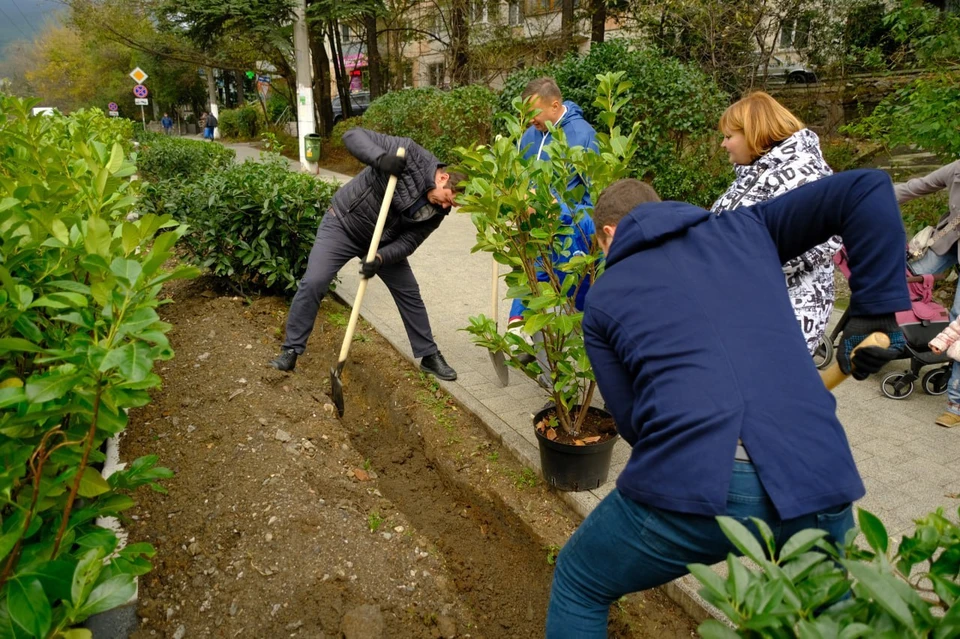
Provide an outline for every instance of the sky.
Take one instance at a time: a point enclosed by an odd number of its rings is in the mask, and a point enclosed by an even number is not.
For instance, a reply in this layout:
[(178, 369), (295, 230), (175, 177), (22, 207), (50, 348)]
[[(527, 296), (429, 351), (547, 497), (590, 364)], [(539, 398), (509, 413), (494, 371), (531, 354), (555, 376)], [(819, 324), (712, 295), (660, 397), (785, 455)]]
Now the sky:
[(16, 40), (31, 40), (44, 24), (46, 20), (52, 18), (55, 13), (63, 8), (62, 4), (56, 0), (0, 0), (0, 60), (4, 57), (7, 51), (7, 45)]

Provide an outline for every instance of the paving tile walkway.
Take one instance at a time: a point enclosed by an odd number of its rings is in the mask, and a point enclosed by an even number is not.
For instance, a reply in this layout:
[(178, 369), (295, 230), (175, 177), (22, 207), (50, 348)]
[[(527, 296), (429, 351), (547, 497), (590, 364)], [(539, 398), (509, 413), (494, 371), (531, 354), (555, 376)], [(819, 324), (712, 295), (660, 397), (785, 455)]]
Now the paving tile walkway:
[[(879, 516), (893, 537), (913, 531), (912, 520), (941, 506), (954, 515), (960, 505), (960, 428), (951, 430), (938, 427), (932, 422), (944, 406), (945, 398), (926, 395), (919, 386), (911, 397), (896, 402), (880, 394), (880, 375), (864, 382), (848, 381), (835, 390), (838, 415), (845, 428), (868, 494), (857, 504)], [(535, 383), (511, 369), (509, 386), (500, 387), (486, 352), (471, 343), (469, 335), (461, 330), (473, 314), (489, 313), (490, 255), (470, 252), (476, 233), (468, 215), (453, 213), (409, 260), (419, 282), (437, 343), (450, 364), (458, 371), (458, 381), (441, 385), (482, 420), (527, 466), (539, 470), (539, 455), (530, 416), (542, 407), (547, 398)], [(401, 352), (413, 359), (394, 301), (383, 284), (375, 278), (368, 287), (361, 314)], [(622, 441), (616, 450), (609, 482), (595, 491), (563, 494), (570, 505), (585, 517), (613, 487), (613, 482), (626, 462), (629, 449)], [(359, 278), (357, 261), (342, 269), (337, 294), (349, 303), (353, 301)], [(238, 151), (238, 161), (259, 156), (250, 145), (229, 145)], [(689, 594), (698, 588), (690, 576), (679, 585)], [(321, 177), (345, 181), (350, 177), (323, 171)], [(507, 321), (507, 303), (500, 304), (501, 326)], [(904, 362), (895, 362), (888, 370), (905, 370)]]

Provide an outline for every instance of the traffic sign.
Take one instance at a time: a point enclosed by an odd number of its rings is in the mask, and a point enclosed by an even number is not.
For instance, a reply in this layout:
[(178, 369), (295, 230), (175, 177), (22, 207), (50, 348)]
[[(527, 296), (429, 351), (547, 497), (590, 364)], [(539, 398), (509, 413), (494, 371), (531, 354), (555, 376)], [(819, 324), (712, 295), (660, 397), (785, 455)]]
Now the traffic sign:
[(149, 105), (149, 100), (146, 98), (135, 98), (135, 105), (145, 106)]
[(109, 113), (108, 111), (108, 116), (113, 117), (118, 117), (119, 115), (120, 114), (116, 111), (110, 111)]
[(137, 67), (128, 75), (135, 80), (139, 84), (141, 84), (150, 76), (141, 69)]
[(113, 112), (119, 111), (118, 110), (118, 105), (114, 102), (110, 102), (108, 105), (108, 111)]
[(134, 87), (133, 91), (134, 95), (138, 98), (146, 98), (148, 95), (148, 88), (141, 84), (139, 84)]

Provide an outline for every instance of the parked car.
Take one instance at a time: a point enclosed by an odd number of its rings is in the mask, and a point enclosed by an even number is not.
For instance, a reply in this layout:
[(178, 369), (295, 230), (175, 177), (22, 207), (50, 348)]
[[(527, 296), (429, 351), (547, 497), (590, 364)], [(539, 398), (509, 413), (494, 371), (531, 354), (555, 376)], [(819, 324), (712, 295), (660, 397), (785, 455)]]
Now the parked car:
[[(370, 92), (357, 92), (350, 95), (353, 116), (361, 115), (369, 108), (370, 102)], [(332, 100), (334, 119), (335, 124), (343, 119), (343, 110), (339, 95)]]
[[(818, 81), (815, 73), (812, 69), (800, 64), (785, 61), (781, 58), (777, 56), (771, 56), (767, 68), (767, 76), (770, 80), (796, 84), (815, 83)], [(761, 63), (757, 69), (757, 75), (762, 77), (764, 69)]]

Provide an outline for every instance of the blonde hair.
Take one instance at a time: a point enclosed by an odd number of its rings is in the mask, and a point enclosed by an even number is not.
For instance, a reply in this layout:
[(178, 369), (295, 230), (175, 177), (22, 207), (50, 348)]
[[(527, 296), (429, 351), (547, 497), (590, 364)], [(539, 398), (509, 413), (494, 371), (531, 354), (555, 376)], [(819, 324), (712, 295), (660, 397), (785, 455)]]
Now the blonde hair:
[(777, 143), (789, 137), (804, 128), (803, 122), (766, 92), (756, 92), (746, 96), (729, 107), (720, 118), (719, 128), (724, 134), (743, 133), (753, 160), (765, 154)]

